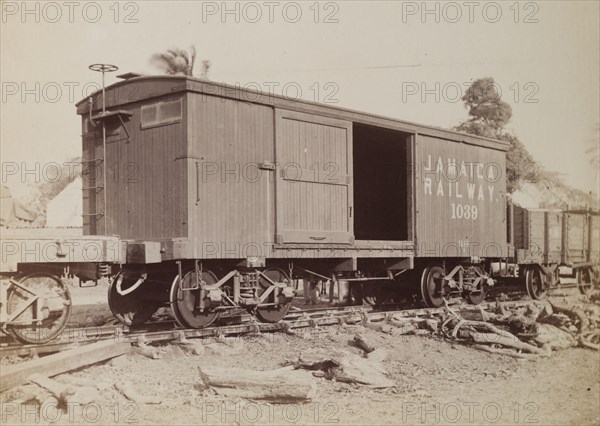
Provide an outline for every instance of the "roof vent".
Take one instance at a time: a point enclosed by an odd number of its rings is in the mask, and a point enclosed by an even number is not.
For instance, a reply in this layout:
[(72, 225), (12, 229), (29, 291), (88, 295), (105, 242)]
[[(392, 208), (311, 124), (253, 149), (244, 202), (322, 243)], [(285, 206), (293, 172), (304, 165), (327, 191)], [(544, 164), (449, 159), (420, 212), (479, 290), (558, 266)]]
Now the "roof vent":
[(129, 72), (117, 76), (117, 78), (124, 79), (122, 80), (127, 80), (132, 78), (141, 77), (142, 75), (143, 74), (133, 72)]

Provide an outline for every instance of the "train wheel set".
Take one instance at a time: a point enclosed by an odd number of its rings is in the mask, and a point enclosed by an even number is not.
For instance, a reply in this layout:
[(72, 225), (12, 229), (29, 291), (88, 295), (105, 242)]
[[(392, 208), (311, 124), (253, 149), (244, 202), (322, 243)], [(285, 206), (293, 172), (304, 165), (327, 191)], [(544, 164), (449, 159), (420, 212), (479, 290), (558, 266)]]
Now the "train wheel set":
[(489, 287), (494, 285), (494, 282), (481, 266), (477, 265), (457, 265), (448, 273), (445, 272), (445, 268), (440, 264), (433, 264), (423, 269), (420, 286), (422, 298), (428, 307), (438, 307), (443, 306), (446, 300), (450, 297), (462, 297), (468, 302), (472, 304), (480, 304), (484, 299)]
[(199, 262), (194, 262), (193, 267), (185, 266), (178, 262), (175, 272), (171, 280), (167, 279), (168, 275), (149, 272), (142, 272), (124, 268), (112, 277), (109, 289), (109, 306), (115, 317), (128, 326), (140, 325), (149, 319), (161, 307), (168, 307), (179, 326), (186, 328), (202, 328), (210, 326), (221, 316), (226, 315), (234, 309), (243, 309), (254, 315), (262, 322), (278, 322), (287, 314), (295, 292), (291, 285), (291, 280), (286, 272), (278, 268), (232, 270), (219, 279), (215, 273), (202, 267)]
[(41, 344), (49, 342), (59, 336), (68, 322), (70, 315), (72, 302), (68, 286), (58, 277), (49, 273), (35, 272), (35, 273), (15, 275), (10, 277), (3, 277), (0, 284), (0, 322), (2, 326), (2, 331), (25, 343)]

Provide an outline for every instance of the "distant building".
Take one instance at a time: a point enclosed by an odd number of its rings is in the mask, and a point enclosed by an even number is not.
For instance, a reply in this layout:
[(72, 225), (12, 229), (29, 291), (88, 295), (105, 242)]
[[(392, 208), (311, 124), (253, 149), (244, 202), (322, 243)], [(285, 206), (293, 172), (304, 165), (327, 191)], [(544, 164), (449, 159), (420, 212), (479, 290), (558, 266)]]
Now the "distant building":
[(21, 202), (13, 198), (8, 187), (4, 185), (0, 185), (0, 226), (5, 227), (16, 227), (29, 226), (35, 221), (35, 215), (26, 209)]
[(46, 214), (46, 227), (83, 227), (82, 190), (82, 181), (81, 177), (77, 177), (58, 194), (58, 195), (48, 202)]

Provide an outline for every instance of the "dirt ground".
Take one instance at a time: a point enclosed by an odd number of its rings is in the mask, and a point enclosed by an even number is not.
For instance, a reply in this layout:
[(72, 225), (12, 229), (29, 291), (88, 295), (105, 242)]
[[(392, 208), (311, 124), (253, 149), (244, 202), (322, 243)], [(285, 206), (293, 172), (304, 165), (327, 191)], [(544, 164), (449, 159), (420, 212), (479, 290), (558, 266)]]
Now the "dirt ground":
[[(9, 424), (232, 424), (474, 424), (600, 425), (600, 354), (592, 350), (577, 348), (554, 352), (551, 357), (531, 361), (488, 353), (434, 336), (392, 336), (358, 326), (335, 326), (300, 336), (281, 334), (268, 334), (229, 338), (218, 342), (213, 339), (202, 340), (200, 356), (192, 353), (175, 344), (163, 344), (156, 347), (161, 359), (151, 359), (139, 354), (130, 354), (56, 378), (65, 383), (93, 383), (99, 390), (93, 402), (84, 406), (74, 404), (61, 411), (51, 408), (38, 414), (24, 406), (16, 407), (13, 402), (20, 397), (21, 388), (6, 392), (0, 398), (3, 402), (2, 423)], [(199, 368), (204, 365), (269, 370), (293, 364), (301, 353), (320, 351), (332, 352), (341, 350), (359, 355), (364, 352), (351, 343), (356, 332), (364, 333), (389, 354), (382, 365), (395, 386), (385, 389), (373, 389), (363, 385), (343, 383), (316, 376), (317, 393), (314, 399), (304, 404), (277, 404), (221, 397), (212, 389), (202, 390)], [(79, 310), (82, 321), (100, 321), (105, 304), (95, 303)], [(140, 395), (157, 399), (151, 403), (132, 403), (113, 384), (131, 389)]]

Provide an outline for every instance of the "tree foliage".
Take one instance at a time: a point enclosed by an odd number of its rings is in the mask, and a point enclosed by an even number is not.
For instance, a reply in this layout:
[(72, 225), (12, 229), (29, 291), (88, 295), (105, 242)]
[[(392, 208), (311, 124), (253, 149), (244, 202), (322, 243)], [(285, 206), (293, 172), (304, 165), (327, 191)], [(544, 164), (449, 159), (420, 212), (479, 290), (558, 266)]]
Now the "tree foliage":
[(502, 101), (494, 79), (490, 77), (486, 77), (474, 81), (461, 99), (464, 103), (470, 118), (466, 121), (460, 124), (456, 129), (477, 135), (495, 138), (498, 134), (502, 132), (503, 127), (509, 122), (512, 116), (512, 107), (507, 103)]
[(504, 131), (504, 127), (508, 124), (512, 116), (512, 109), (510, 105), (502, 100), (493, 77), (486, 77), (474, 81), (461, 99), (468, 110), (469, 118), (454, 128), (456, 130), (479, 136), (502, 140), (510, 143), (510, 148), (507, 154), (507, 190), (511, 193), (519, 188), (520, 175), (526, 164), (533, 163), (533, 158), (516, 136)]
[[(540, 196), (538, 203), (541, 208), (561, 208), (565, 207), (578, 208), (597, 207), (599, 201), (588, 193), (571, 187), (563, 183), (558, 173), (553, 173), (539, 168), (534, 159), (517, 136), (505, 131), (504, 127), (509, 123), (512, 116), (512, 109), (509, 104), (501, 100), (497, 86), (493, 78), (488, 77), (475, 80), (462, 98), (465, 106), (468, 110), (469, 118), (454, 128), (456, 130), (480, 136), (492, 138), (508, 142), (510, 147), (507, 153), (506, 171), (507, 175), (507, 192), (512, 193), (521, 188), (521, 182), (533, 183)], [(596, 128), (594, 143), (587, 152), (593, 165), (599, 165), (598, 127)]]

